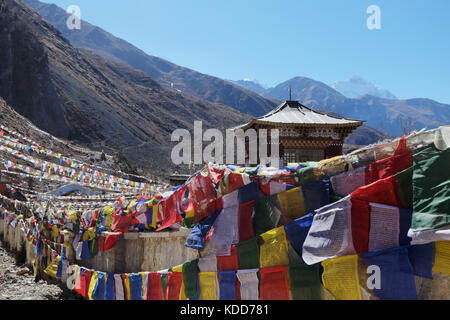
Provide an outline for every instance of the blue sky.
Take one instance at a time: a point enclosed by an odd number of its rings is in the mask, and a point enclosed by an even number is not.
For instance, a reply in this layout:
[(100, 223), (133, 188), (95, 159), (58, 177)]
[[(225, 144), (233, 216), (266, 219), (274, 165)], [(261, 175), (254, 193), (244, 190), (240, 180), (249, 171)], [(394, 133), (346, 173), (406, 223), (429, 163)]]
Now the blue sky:
[[(80, 6), (82, 18), (131, 43), (148, 53), (203, 73), (234, 80), (252, 78), (267, 86), (273, 86), (296, 76), (304, 76), (330, 84), (336, 80), (345, 80), (354, 75), (358, 75), (390, 91), (400, 98), (424, 97), (450, 104), (450, 0), (370, 0), (277, 0), (218, 0), (131, 0), (127, 1), (85, 0), (44, 0), (64, 8), (74, 4)], [(378, 5), (381, 10), (381, 30), (369, 30), (365, 24), (369, 16), (366, 12), (369, 5)]]

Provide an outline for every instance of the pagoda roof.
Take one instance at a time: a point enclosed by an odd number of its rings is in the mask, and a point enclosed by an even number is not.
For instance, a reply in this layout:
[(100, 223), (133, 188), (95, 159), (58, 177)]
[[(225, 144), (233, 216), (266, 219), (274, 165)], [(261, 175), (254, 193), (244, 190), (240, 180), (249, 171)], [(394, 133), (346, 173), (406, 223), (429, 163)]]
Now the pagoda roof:
[(297, 126), (311, 126), (316, 127), (320, 126), (331, 127), (358, 127), (363, 125), (364, 121), (357, 120), (331, 115), (313, 110), (301, 104), (297, 101), (285, 101), (276, 108), (264, 116), (254, 119), (248, 123), (231, 129), (232, 130), (243, 129), (247, 129), (254, 124)]

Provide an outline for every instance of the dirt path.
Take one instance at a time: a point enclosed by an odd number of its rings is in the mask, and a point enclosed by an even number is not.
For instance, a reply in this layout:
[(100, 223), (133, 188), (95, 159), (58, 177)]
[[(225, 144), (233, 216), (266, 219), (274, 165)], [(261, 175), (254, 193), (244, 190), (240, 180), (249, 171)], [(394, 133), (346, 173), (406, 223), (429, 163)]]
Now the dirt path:
[(50, 284), (43, 280), (35, 281), (32, 270), (28, 269), (25, 265), (21, 266), (16, 264), (16, 260), (12, 254), (6, 250), (1, 241), (0, 242), (0, 300), (70, 300), (79, 299), (76, 295), (61, 286), (54, 284)]

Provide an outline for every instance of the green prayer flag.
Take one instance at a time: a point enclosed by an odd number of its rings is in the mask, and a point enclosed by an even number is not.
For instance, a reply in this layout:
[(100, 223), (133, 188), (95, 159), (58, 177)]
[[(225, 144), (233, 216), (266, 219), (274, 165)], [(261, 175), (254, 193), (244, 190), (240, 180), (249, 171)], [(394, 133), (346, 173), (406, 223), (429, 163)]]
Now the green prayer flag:
[(259, 235), (264, 233), (276, 227), (274, 220), (274, 212), (275, 202), (277, 198), (277, 195), (273, 195), (275, 196), (262, 197), (257, 200), (254, 207), (252, 218), (253, 223), (253, 227), (255, 235)]
[(288, 274), (290, 281), (290, 288), (292, 300), (321, 300), (321, 294), (320, 290), (321, 286), (320, 279), (320, 263), (312, 265), (308, 265), (304, 263), (300, 263), (302, 264), (289, 265), (288, 270)]
[(414, 169), (413, 174), (413, 212), (412, 230), (430, 230), (439, 228), (450, 225), (450, 148), (443, 151), (437, 149), (433, 143), (417, 150), (413, 156)]
[(259, 250), (259, 246), (257, 240), (259, 238), (253, 238), (249, 240), (238, 244), (237, 245), (237, 249), (239, 269), (252, 269), (259, 268), (260, 262)]
[(400, 172), (395, 175), (398, 189), (397, 192), (399, 196), (402, 206), (402, 208), (411, 209), (413, 208), (413, 185), (412, 181), (413, 171), (413, 167), (412, 167)]
[(199, 273), (198, 266), (198, 259), (187, 262), (182, 265), (183, 278), (184, 288), (186, 297), (189, 299), (193, 299), (197, 298), (198, 294), (198, 271)]
[(168, 274), (162, 274), (161, 277), (162, 290), (163, 296), (163, 300), (165, 300), (166, 293), (167, 283)]

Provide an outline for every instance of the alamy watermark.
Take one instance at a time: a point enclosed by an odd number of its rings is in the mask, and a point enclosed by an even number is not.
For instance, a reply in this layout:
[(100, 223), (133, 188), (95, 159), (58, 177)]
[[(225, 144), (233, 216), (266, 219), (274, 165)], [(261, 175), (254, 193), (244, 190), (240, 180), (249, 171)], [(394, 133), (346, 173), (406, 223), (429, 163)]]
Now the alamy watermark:
[(366, 283), (369, 290), (380, 289), (381, 289), (381, 270), (379, 266), (375, 265), (372, 265), (367, 267), (367, 274), (371, 274), (368, 278)]
[(81, 9), (79, 6), (75, 5), (71, 5), (66, 9), (67, 14), (71, 15), (67, 18), (66, 25), (69, 30), (80, 30), (81, 28)]
[(379, 6), (375, 5), (371, 5), (367, 8), (366, 13), (370, 15), (367, 20), (366, 24), (368, 29), (371, 30), (381, 30), (381, 10)]
[[(171, 136), (171, 141), (179, 143), (172, 149), (171, 158), (172, 162), (176, 165), (186, 164), (187, 165), (193, 163), (197, 165), (208, 163), (235, 165), (242, 165), (247, 164), (251, 165), (260, 164), (273, 167), (280, 167), (279, 146), (279, 129), (274, 129), (270, 130), (270, 135), (267, 129), (260, 129), (257, 131), (251, 128), (246, 130), (239, 129), (235, 130), (226, 130), (225, 138), (222, 131), (218, 129), (208, 129), (203, 133), (203, 125), (202, 121), (194, 121), (194, 133), (193, 138), (189, 131), (185, 129), (178, 129), (173, 132)], [(205, 141), (208, 145), (204, 146)]]

